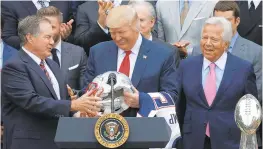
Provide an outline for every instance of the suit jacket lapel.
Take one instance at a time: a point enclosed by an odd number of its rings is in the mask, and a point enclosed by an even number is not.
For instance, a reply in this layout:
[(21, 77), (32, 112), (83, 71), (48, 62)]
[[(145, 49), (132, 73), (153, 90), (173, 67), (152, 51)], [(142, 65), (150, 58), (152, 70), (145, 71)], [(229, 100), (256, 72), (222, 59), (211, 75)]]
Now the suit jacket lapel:
[(59, 69), (54, 69), (57, 68), (53, 65), (54, 63), (49, 62), (52, 60), (46, 59), (46, 61), (51, 70), (55, 76), (57, 81), (58, 81), (60, 92), (61, 99), (63, 99), (63, 96), (61, 95), (65, 95), (64, 91), (66, 90), (64, 90), (65, 86), (63, 85), (65, 85), (63, 81), (64, 79), (65, 78), (60, 75), (62, 75)]
[[(204, 6), (206, 2), (205, 0), (203, 1), (192, 1), (192, 3), (190, 7), (189, 12), (188, 12), (183, 25), (182, 29), (180, 33), (179, 40), (180, 40), (185, 33), (187, 31), (195, 17), (196, 17)], [(180, 14), (179, 17), (180, 19)]]
[(200, 58), (199, 59), (197, 67), (192, 68), (195, 70), (192, 72), (199, 72), (195, 74), (198, 79), (194, 79), (194, 81), (199, 81), (197, 82), (193, 82), (193, 84), (198, 84), (199, 88), (198, 93), (200, 98), (203, 103), (208, 109), (208, 106), (209, 108), (208, 103), (205, 96), (203, 87), (202, 82), (202, 76), (203, 60), (203, 56), (201, 55), (199, 55)]
[(61, 47), (61, 69), (64, 75), (65, 73), (65, 76), (68, 72), (68, 68), (69, 68), (72, 61), (71, 58), (72, 60), (72, 56), (70, 55), (69, 46), (68, 48), (62, 40)]
[(38, 74), (45, 84), (52, 94), (55, 99), (58, 99), (54, 90), (50, 81), (45, 74), (38, 64), (28, 55), (23, 51), (25, 50), (20, 49), (19, 52), (21, 59), (26, 63), (27, 63), (30, 68), (36, 72), (36, 74)]
[(232, 54), (238, 56), (239, 57), (243, 57), (241, 58), (245, 57), (244, 52), (247, 47), (246, 46), (244, 43), (243, 41), (242, 43), (242, 37), (238, 36), (234, 45), (232, 48)]
[(106, 66), (103, 68), (107, 69), (103, 72), (110, 71), (118, 71), (117, 68), (117, 63), (118, 55), (117, 57), (118, 53), (118, 48), (115, 43), (114, 44), (112, 40), (112, 43), (107, 52), (104, 52), (105, 55), (103, 57), (104, 59), (100, 61), (104, 62), (104, 66)]
[(181, 31), (181, 26), (179, 22), (176, 20), (179, 20), (175, 18), (179, 18), (180, 21), (180, 9), (179, 9), (180, 7), (179, 2), (175, 1), (166, 1), (167, 5), (166, 5), (169, 10), (170, 16), (173, 16), (169, 19), (172, 19), (169, 21), (173, 22), (170, 24), (174, 24), (175, 29), (177, 34), (177, 36), (179, 36)]
[(29, 14), (32, 15), (36, 14), (37, 10), (37, 9), (33, 2), (31, 1), (21, 1), (21, 4), (25, 6), (23, 7), (28, 10)]
[(138, 84), (144, 71), (147, 64), (147, 56), (149, 55), (147, 55), (150, 50), (149, 46), (147, 46), (147, 42), (145, 38), (142, 38), (142, 44), (141, 44), (139, 52), (137, 58), (134, 68), (133, 75), (132, 73), (132, 78), (131, 80), (135, 88)]
[(220, 85), (215, 98), (211, 106), (212, 107), (219, 101), (224, 94), (227, 89), (231, 83), (234, 77), (235, 70), (234, 72), (235, 68), (236, 70), (234, 63), (236, 63), (232, 60), (232, 56), (229, 52), (228, 55), (227, 60), (224, 72), (221, 83), (220, 84)]

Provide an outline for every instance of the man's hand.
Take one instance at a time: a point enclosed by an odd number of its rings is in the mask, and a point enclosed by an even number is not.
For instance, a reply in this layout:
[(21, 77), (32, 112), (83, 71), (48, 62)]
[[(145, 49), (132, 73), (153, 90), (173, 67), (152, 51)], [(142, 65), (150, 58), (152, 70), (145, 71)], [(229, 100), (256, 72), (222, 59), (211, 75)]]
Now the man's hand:
[(99, 9), (98, 12), (98, 21), (99, 25), (103, 27), (104, 28), (106, 28), (106, 20), (107, 14), (113, 7), (113, 3), (111, 1), (107, 2), (106, 2), (102, 0), (98, 0)]
[(66, 23), (62, 23), (60, 27), (60, 33), (62, 40), (63, 40), (67, 39), (70, 34), (71, 34), (72, 30), (72, 23), (75, 21), (72, 19)]
[(124, 100), (126, 104), (130, 107), (135, 108), (139, 108), (139, 94), (138, 90), (134, 87), (131, 88), (136, 92), (132, 93), (131, 93), (124, 91)]
[(180, 42), (176, 42), (175, 44), (172, 44), (177, 47), (180, 51), (181, 52), (186, 56), (188, 55), (186, 47), (191, 43), (188, 41), (178, 41)]
[(71, 110), (74, 111), (79, 111), (94, 115), (97, 115), (97, 112), (99, 112), (101, 108), (102, 105), (98, 102), (101, 101), (101, 98), (93, 96), (93, 97), (89, 95), (91, 93), (87, 92), (79, 98), (75, 100), (74, 99), (71, 103)]

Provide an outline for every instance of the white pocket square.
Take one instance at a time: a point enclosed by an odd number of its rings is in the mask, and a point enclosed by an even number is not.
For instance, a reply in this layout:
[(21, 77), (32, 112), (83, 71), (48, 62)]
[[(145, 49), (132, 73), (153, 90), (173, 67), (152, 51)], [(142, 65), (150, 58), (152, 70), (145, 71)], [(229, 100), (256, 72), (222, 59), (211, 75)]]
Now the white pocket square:
[(68, 68), (68, 70), (72, 70), (77, 68), (79, 65), (78, 63), (77, 65), (75, 65), (71, 67)]
[(207, 17), (197, 17), (199, 18), (195, 18), (192, 20), (197, 20), (204, 19)]
[(260, 28), (262, 28), (262, 25), (259, 25)]

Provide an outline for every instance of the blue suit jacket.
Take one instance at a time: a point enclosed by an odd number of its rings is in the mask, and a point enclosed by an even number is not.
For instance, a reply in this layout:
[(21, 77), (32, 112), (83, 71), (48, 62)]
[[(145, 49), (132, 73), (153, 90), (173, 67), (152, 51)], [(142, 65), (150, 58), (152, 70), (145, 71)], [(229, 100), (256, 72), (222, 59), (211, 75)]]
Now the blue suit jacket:
[[(144, 100), (146, 98), (150, 98), (144, 93), (153, 92), (157, 92), (164, 91), (170, 94), (174, 99), (177, 95), (175, 84), (176, 68), (174, 54), (175, 56), (175, 51), (162, 44), (156, 43), (142, 38), (142, 43), (138, 55), (132, 76), (131, 80), (135, 88), (137, 88), (140, 93), (140, 100)], [(98, 75), (108, 71), (117, 71), (117, 58), (118, 48), (116, 44), (112, 41), (107, 41), (96, 45), (91, 48), (86, 71), (86, 85), (89, 83)], [(137, 109), (130, 108), (124, 112), (123, 116), (136, 116)]]
[(241, 97), (246, 94), (251, 94), (257, 97), (256, 77), (253, 70), (253, 66), (248, 62), (228, 53), (227, 60), (222, 80), (212, 105), (209, 107), (205, 96), (202, 84), (202, 76), (203, 56), (201, 55), (188, 58), (182, 61), (179, 67), (177, 79), (180, 95), (177, 106), (179, 120), (183, 130), (182, 132), (184, 145), (184, 149), (203, 149), (206, 125), (208, 121), (210, 125), (210, 130), (211, 144), (213, 149), (239, 149), (240, 137), (240, 131), (235, 122), (234, 117), (234, 112), (236, 104)]
[(17, 49), (14, 48), (10, 46), (3, 42), (3, 47), (4, 45), (3, 50), (3, 65), (5, 65), (6, 61), (12, 56), (16, 53), (17, 53)]
[(61, 100), (57, 98), (54, 90), (50, 82), (38, 64), (37, 64), (21, 49), (18, 54), (11, 58), (2, 69), (2, 103), (4, 130), (4, 149), (58, 149), (54, 142), (54, 139), (57, 126), (58, 118), (62, 116), (69, 116), (70, 106), (70, 100), (62, 100), (67, 98), (67, 92), (66, 85), (62, 77), (62, 74), (57, 64), (49, 59), (45, 60), (54, 74), (59, 84)]

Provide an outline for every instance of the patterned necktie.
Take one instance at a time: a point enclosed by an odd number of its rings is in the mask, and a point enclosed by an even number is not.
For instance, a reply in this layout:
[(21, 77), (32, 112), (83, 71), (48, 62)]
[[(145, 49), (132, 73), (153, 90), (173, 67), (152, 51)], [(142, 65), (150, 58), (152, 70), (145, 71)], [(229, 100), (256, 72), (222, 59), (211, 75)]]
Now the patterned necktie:
[(45, 5), (45, 1), (43, 0), (38, 0), (37, 2), (41, 5), (41, 9), (42, 8), (48, 7)]
[(130, 61), (129, 56), (131, 53), (131, 51), (125, 51), (126, 54), (123, 60), (119, 69), (119, 73), (120, 72), (128, 76), (129, 78), (130, 66)]
[(185, 19), (189, 10), (189, 5), (188, 0), (184, 0), (183, 3), (183, 8), (180, 15), (180, 19), (181, 27), (183, 26)]
[(56, 51), (58, 50), (55, 48), (53, 48), (51, 52), (52, 54), (53, 60), (60, 66), (59, 58), (58, 57)]
[[(207, 76), (204, 89), (205, 95), (209, 106), (211, 106), (212, 103), (216, 95), (216, 78), (215, 67), (216, 67), (215, 63), (211, 63), (209, 66), (209, 74)], [(210, 133), (209, 124), (208, 122), (206, 129), (206, 134), (209, 138), (210, 137)]]
[(44, 64), (44, 60), (41, 60), (40, 65), (41, 69), (42, 69), (49, 80), (50, 80), (51, 84), (52, 84), (50, 76), (47, 70), (46, 69), (45, 65)]

